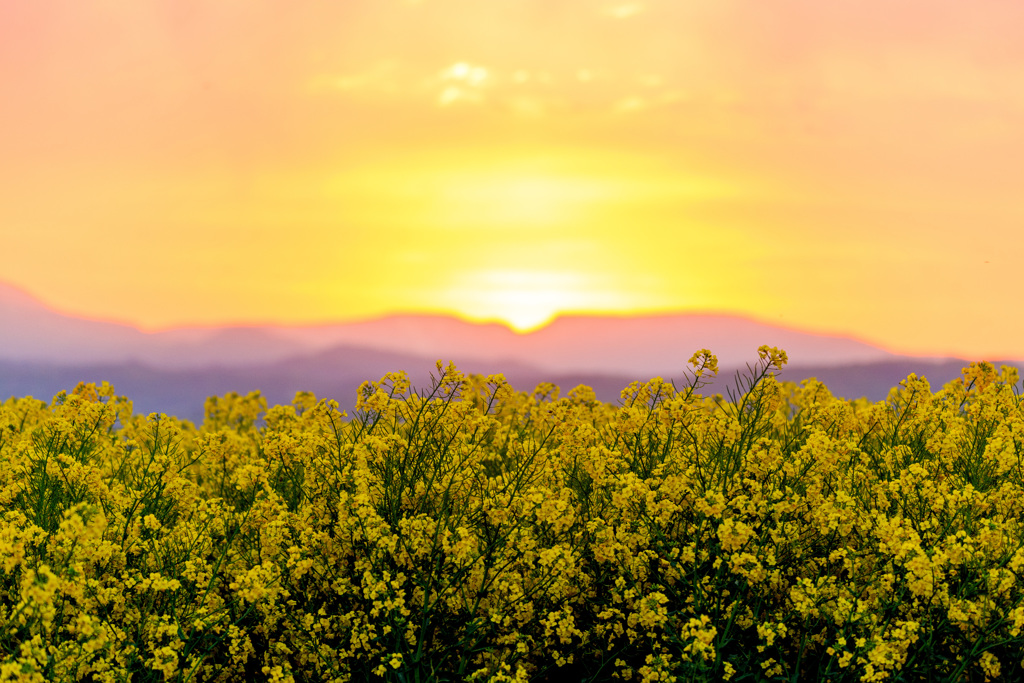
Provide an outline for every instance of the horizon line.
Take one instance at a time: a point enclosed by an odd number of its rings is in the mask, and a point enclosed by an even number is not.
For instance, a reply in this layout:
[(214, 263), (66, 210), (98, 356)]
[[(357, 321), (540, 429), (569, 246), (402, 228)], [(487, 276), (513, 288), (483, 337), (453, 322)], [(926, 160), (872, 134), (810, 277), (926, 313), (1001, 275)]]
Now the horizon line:
[(950, 359), (967, 360), (971, 355), (948, 351), (929, 353), (898, 348), (851, 331), (830, 330), (779, 323), (745, 311), (704, 308), (657, 308), (622, 311), (567, 310), (556, 313), (540, 325), (522, 331), (500, 316), (484, 318), (465, 315), (454, 311), (399, 309), (371, 316), (292, 322), (265, 320), (224, 320), (219, 322), (193, 323), (186, 322), (157, 326), (147, 326), (127, 318), (92, 316), (53, 305), (23, 286), (0, 278), (0, 289), (11, 290), (47, 312), (76, 320), (129, 328), (145, 335), (154, 335), (179, 331), (205, 331), (259, 329), (300, 330), (372, 323), (394, 318), (426, 318), (445, 319), (479, 327), (500, 327), (517, 337), (527, 337), (549, 328), (558, 321), (584, 318), (632, 320), (645, 318), (702, 317), (728, 318), (750, 322), (792, 332), (858, 342), (898, 357), (929, 359)]

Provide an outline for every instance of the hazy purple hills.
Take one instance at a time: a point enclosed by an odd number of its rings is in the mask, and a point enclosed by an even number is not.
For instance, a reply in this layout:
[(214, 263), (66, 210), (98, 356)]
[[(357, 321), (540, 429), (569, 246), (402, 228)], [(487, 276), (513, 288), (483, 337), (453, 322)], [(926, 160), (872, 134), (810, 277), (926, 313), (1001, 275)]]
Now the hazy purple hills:
[[(879, 399), (910, 371), (927, 376), (935, 388), (958, 375), (965, 361), (898, 356), (854, 339), (797, 331), (729, 315), (689, 314), (626, 317), (574, 316), (559, 318), (543, 329), (522, 336), (499, 324), (476, 324), (445, 316), (397, 315), (366, 321), (315, 326), (192, 328), (147, 333), (127, 325), (88, 320), (54, 312), (20, 289), (0, 283), (0, 397), (31, 395), (45, 399), (82, 381), (108, 381), (134, 401), (138, 412), (163, 412), (200, 420), (206, 396), (260, 389), (273, 403), (290, 401), (296, 390), (308, 390), (351, 406), (359, 383), (397, 369), (409, 372), (416, 386), (426, 386), (436, 359), (454, 360), (464, 372), (503, 373), (518, 389), (531, 389), (541, 381), (555, 381), (565, 392), (580, 383), (591, 385), (604, 400), (614, 401), (629, 382), (659, 376), (681, 380), (687, 360), (696, 349), (708, 348), (718, 355), (724, 376), (757, 360), (756, 348), (764, 343), (786, 349), (791, 360), (782, 377), (796, 381), (815, 375), (840, 396)], [(724, 392), (724, 382), (712, 389)]]
[(51, 311), (22, 290), (0, 284), (0, 360), (32, 361), (68, 365), (138, 362), (159, 369), (238, 367), (276, 362), (347, 346), (428, 358), (464, 361), (510, 361), (548, 372), (603, 373), (646, 378), (678, 372), (696, 349), (711, 348), (724, 367), (740, 367), (755, 360), (757, 346), (767, 344), (786, 349), (794, 365), (839, 365), (895, 359), (894, 355), (865, 343), (842, 337), (818, 335), (777, 327), (736, 316), (697, 314), (622, 317), (608, 316), (575, 316), (559, 318), (543, 329), (522, 336), (499, 324), (477, 324), (439, 315), (396, 315), (368, 321), (317, 326), (271, 327), (184, 328), (147, 334), (131, 326), (72, 317)]

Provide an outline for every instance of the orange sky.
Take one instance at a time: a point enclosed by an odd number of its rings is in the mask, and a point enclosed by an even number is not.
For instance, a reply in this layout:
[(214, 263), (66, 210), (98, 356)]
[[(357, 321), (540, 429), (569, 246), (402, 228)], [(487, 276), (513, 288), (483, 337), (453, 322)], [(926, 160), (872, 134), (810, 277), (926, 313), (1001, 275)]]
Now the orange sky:
[(1008, 0), (778, 0), (548, 1), (544, 0), (361, 0), (329, 1), (49, 0), (0, 4), (0, 279), (21, 286), (62, 311), (156, 327), (231, 322), (304, 322), (360, 318), (405, 311), (447, 311), (474, 319), (498, 318), (526, 330), (561, 312), (727, 311), (791, 326), (851, 334), (905, 352), (1024, 358), (1024, 326), (1016, 309), (1024, 244), (1021, 158), (1024, 150), (1024, 4)]

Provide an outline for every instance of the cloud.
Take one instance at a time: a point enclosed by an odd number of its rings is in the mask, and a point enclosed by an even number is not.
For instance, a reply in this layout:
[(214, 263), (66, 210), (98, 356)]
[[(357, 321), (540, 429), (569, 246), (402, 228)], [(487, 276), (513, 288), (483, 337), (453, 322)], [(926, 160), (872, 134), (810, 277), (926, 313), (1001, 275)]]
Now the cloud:
[(457, 81), (465, 83), (472, 86), (478, 86), (484, 83), (488, 77), (488, 69), (478, 65), (475, 66), (468, 63), (460, 61), (442, 70), (441, 77), (444, 80)]
[(484, 99), (483, 88), (487, 86), (491, 76), (488, 68), (463, 61), (459, 61), (443, 69), (434, 82), (428, 81), (428, 87), (439, 87), (440, 91), (435, 99), (440, 106), (448, 106), (459, 102), (474, 103), (481, 103)]
[(357, 99), (377, 98), (397, 104), (416, 101), (443, 109), (469, 105), (498, 104), (500, 110), (520, 118), (537, 119), (561, 110), (625, 113), (645, 110), (681, 100), (677, 80), (654, 71), (597, 68), (589, 64), (560, 69), (539, 67), (525, 68), (513, 64), (502, 69), (470, 59), (459, 60), (431, 69), (394, 59), (376, 61), (364, 68), (338, 74), (317, 76), (309, 81), (314, 92), (340, 92)]
[(638, 2), (625, 2), (607, 6), (601, 13), (605, 15), (617, 19), (626, 19), (638, 15), (646, 9), (644, 3)]

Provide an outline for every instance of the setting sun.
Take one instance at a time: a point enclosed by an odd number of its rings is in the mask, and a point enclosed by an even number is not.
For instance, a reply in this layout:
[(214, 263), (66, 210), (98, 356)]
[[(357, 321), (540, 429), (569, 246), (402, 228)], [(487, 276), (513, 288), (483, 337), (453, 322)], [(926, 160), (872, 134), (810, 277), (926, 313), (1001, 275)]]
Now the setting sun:
[(613, 279), (589, 273), (567, 271), (507, 270), (497, 269), (472, 271), (457, 276), (448, 290), (441, 292), (441, 299), (450, 302), (453, 309), (473, 320), (498, 320), (507, 324), (521, 334), (539, 328), (561, 313), (584, 311), (614, 312), (634, 309), (637, 303), (624, 294), (625, 288), (615, 287)]

